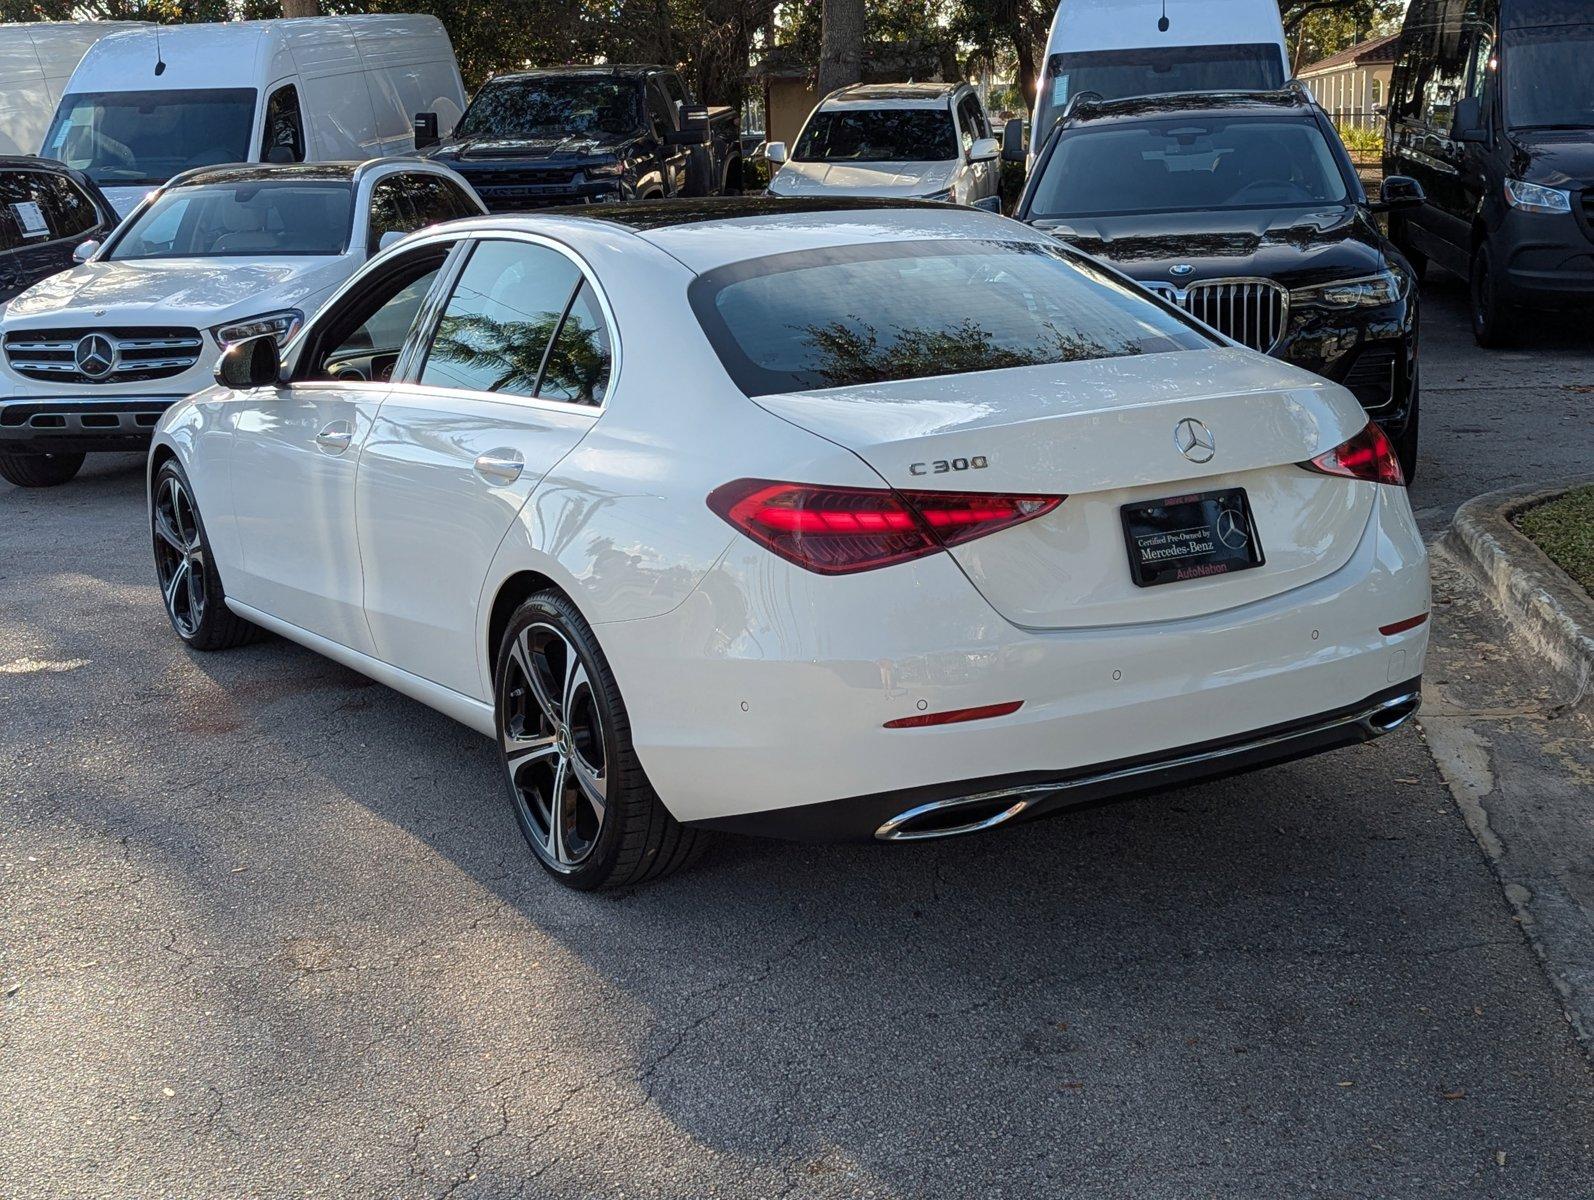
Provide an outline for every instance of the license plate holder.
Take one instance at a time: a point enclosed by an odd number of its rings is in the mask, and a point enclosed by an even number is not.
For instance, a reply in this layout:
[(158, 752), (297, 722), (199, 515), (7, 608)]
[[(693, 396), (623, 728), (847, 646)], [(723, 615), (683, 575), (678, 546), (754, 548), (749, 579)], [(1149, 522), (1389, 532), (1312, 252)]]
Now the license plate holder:
[(1140, 588), (1234, 573), (1264, 565), (1265, 557), (1244, 488), (1233, 488), (1207, 492), (1186, 494), (1159, 500), (1122, 505), (1120, 510), (1133, 582)]

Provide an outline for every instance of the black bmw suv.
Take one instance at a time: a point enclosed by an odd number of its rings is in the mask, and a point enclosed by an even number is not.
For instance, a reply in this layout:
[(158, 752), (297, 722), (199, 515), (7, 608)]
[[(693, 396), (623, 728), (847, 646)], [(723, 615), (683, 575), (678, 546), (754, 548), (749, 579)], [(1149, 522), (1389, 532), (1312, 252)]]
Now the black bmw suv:
[(1407, 177), (1388, 177), (1377, 202), (1369, 200), (1331, 123), (1303, 88), (1264, 93), (1188, 93), (1103, 101), (1080, 95), (1049, 131), (1015, 215), (1123, 271), (1150, 290), (1247, 346), (1300, 365), (1347, 387), (1393, 439), (1408, 479), (1414, 476), (1418, 435), (1418, 301), (1414, 271), (1375, 225), (1374, 213), (1421, 205), (1421, 188)]

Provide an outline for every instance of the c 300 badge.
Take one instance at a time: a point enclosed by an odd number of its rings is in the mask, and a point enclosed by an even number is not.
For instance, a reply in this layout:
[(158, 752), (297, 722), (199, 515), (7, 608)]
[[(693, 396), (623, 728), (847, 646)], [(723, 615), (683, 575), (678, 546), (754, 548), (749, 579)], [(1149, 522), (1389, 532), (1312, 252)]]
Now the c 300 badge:
[(982, 455), (965, 458), (958, 458), (911, 463), (909, 469), (910, 475), (917, 476), (972, 470), (985, 469), (988, 465), (988, 458)]

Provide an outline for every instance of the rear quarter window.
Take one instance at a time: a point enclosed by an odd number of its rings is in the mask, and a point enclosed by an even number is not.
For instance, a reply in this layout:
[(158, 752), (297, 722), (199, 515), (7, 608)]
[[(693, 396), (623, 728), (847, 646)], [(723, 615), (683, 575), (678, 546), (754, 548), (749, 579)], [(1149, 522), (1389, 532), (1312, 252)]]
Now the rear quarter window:
[(749, 396), (1210, 347), (1216, 343), (1189, 320), (1150, 299), (1093, 264), (1046, 244), (937, 241), (875, 244), (788, 253), (728, 265), (700, 276), (688, 289), (691, 305), (732, 380)]

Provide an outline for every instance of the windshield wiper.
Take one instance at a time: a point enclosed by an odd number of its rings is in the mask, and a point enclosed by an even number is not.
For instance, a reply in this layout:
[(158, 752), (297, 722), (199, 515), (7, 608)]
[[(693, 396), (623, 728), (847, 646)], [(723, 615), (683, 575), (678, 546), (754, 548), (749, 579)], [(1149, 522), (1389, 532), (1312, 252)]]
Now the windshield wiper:
[(1563, 130), (1580, 131), (1594, 128), (1594, 122), (1586, 122), (1582, 123), (1553, 123), (1512, 126), (1512, 131), (1529, 131), (1546, 130), (1550, 131)]

